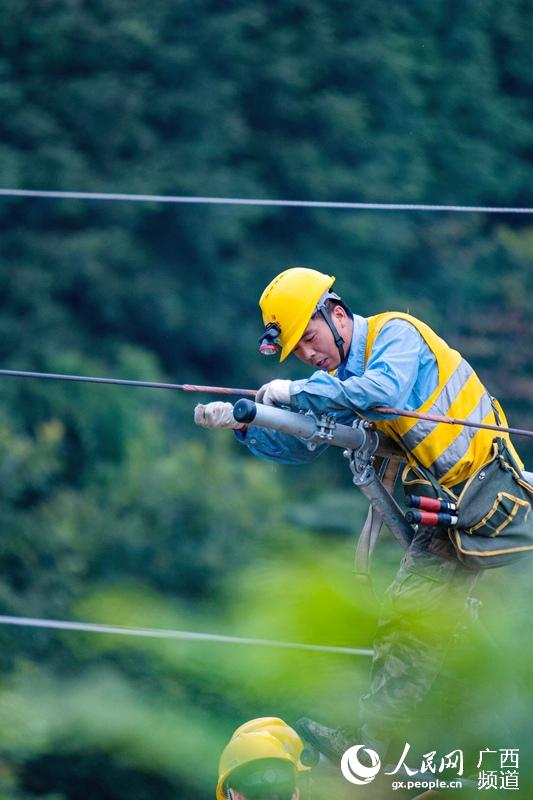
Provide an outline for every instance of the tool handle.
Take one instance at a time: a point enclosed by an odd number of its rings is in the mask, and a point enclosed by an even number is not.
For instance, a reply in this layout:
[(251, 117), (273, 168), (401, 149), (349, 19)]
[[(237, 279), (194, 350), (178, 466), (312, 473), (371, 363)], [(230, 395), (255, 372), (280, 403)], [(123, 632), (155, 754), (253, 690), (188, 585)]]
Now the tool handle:
[(406, 505), (412, 508), (418, 508), (424, 511), (441, 512), (449, 513), (456, 511), (456, 505), (451, 502), (428, 497), (412, 495), (406, 495)]
[(446, 513), (439, 513), (424, 511), (408, 511), (405, 516), (407, 521), (412, 524), (418, 524), (432, 526), (444, 526), (448, 527), (456, 524), (458, 519), (457, 516)]

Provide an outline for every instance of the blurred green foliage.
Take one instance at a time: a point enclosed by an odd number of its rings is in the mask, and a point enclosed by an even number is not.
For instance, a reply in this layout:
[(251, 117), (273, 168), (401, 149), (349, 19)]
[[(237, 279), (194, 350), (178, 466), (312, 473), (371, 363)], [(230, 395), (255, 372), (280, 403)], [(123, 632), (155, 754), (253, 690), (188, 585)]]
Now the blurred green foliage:
[[(475, 3), (318, 0), (283, 2), (6, 0), (0, 5), (0, 185), (10, 187), (195, 195), (533, 206), (531, 8), (527, 0)], [(303, 469), (254, 461), (230, 436), (193, 429), (193, 397), (169, 392), (4, 380), (0, 384), (0, 612), (362, 647), (371, 645), (378, 601), (352, 577), (353, 540), (366, 511), (337, 452)], [(384, 213), (4, 199), (0, 201), (0, 361), (3, 367), (254, 387), (272, 376), (303, 377), (302, 365), (263, 363), (255, 356), (260, 325), (256, 302), (265, 283), (285, 265), (309, 264), (337, 276), (336, 286), (355, 310), (366, 315), (388, 309), (408, 310), (426, 320), (470, 359), (507, 410), (512, 424), (533, 428), (533, 378), (529, 369), (533, 230), (529, 216)], [(188, 641), (162, 641), (3, 628), (0, 632), (0, 800), (198, 799), (212, 796), (219, 752), (235, 726), (256, 715), (311, 716), (353, 726), (369, 667), (368, 658)], [(530, 585), (526, 566), (486, 577), (485, 620), (498, 647), (485, 653), (483, 643), (455, 657), (474, 710), (443, 696), (417, 734), (427, 747), (445, 741), (443, 719), (456, 746), (509, 747), (529, 742), (528, 702), (532, 699)], [(380, 594), (400, 556), (386, 536), (379, 551), (375, 584)], [(497, 704), (511, 729), (509, 738), (498, 740), (490, 715)], [(533, 467), (533, 448), (520, 443), (526, 461)]]

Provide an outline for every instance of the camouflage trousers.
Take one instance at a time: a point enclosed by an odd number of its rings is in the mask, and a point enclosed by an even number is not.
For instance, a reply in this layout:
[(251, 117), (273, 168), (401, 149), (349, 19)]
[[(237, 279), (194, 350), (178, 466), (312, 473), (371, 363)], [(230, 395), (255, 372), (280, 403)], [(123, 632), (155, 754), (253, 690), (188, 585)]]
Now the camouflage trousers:
[(440, 528), (420, 526), (401, 563), (398, 573), (386, 592), (376, 633), (369, 691), (360, 698), (361, 740), (384, 756), (391, 738), (403, 736), (411, 719), (438, 679), (459, 627), (468, 615), (466, 608), (467, 599), (480, 573), (466, 568), (456, 558), (450, 542)]

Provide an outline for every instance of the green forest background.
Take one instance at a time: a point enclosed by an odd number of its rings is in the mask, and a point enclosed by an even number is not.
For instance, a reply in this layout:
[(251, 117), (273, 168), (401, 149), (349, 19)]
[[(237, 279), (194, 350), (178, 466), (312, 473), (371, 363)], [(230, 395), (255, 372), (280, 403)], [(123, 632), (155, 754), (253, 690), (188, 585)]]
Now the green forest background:
[[(530, 0), (429, 1), (232, 0), (4, 0), (0, 5), (0, 187), (375, 202), (533, 206), (533, 6)], [(337, 276), (336, 288), (359, 314), (405, 309), (424, 319), (472, 362), (515, 426), (533, 428), (533, 377), (530, 366), (533, 223), (530, 215), (379, 212), (14, 199), (0, 198), (0, 367), (257, 388), (272, 376), (304, 377), (302, 364), (260, 361), (256, 351), (261, 325), (256, 301), (267, 282), (285, 266), (307, 265)], [(4, 379), (0, 380), (0, 613), (369, 647), (377, 609), (352, 576), (353, 544), (365, 512), (340, 453), (329, 453), (309, 467), (281, 467), (254, 459), (226, 432), (208, 433), (193, 426), (195, 396), (159, 391)], [(332, 724), (353, 724), (369, 666), (369, 659), (197, 642), (161, 641), (0, 627), (0, 799), (202, 800), (214, 796), (218, 755), (235, 726), (255, 715), (282, 715), (292, 722), (303, 713)], [(488, 575), (486, 584), (500, 600), (489, 619), (509, 656), (505, 674), (523, 680), (521, 697), (507, 703), (513, 740), (496, 743), (482, 714), (483, 747), (531, 745), (531, 584), (525, 568)], [(488, 709), (503, 671), (493, 664), (473, 681), (472, 693)], [(393, 573), (400, 553), (386, 537), (379, 551), (378, 591)], [(457, 748), (468, 741), (470, 716), (453, 729)], [(533, 470), (533, 447), (522, 439), (519, 451)]]

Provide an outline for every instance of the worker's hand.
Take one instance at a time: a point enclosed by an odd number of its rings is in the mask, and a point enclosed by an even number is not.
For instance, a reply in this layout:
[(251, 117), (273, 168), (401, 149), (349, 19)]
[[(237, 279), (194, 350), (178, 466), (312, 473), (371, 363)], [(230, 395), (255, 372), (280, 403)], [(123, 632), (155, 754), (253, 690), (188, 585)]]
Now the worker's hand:
[(216, 401), (205, 405), (199, 404), (195, 407), (194, 414), (194, 422), (199, 426), (210, 429), (240, 429), (246, 427), (234, 419), (233, 412), (233, 405), (228, 402)]
[(292, 381), (288, 380), (276, 379), (263, 385), (258, 391), (255, 398), (256, 402), (272, 406), (290, 405), (291, 397), (290, 392), (290, 388)]

